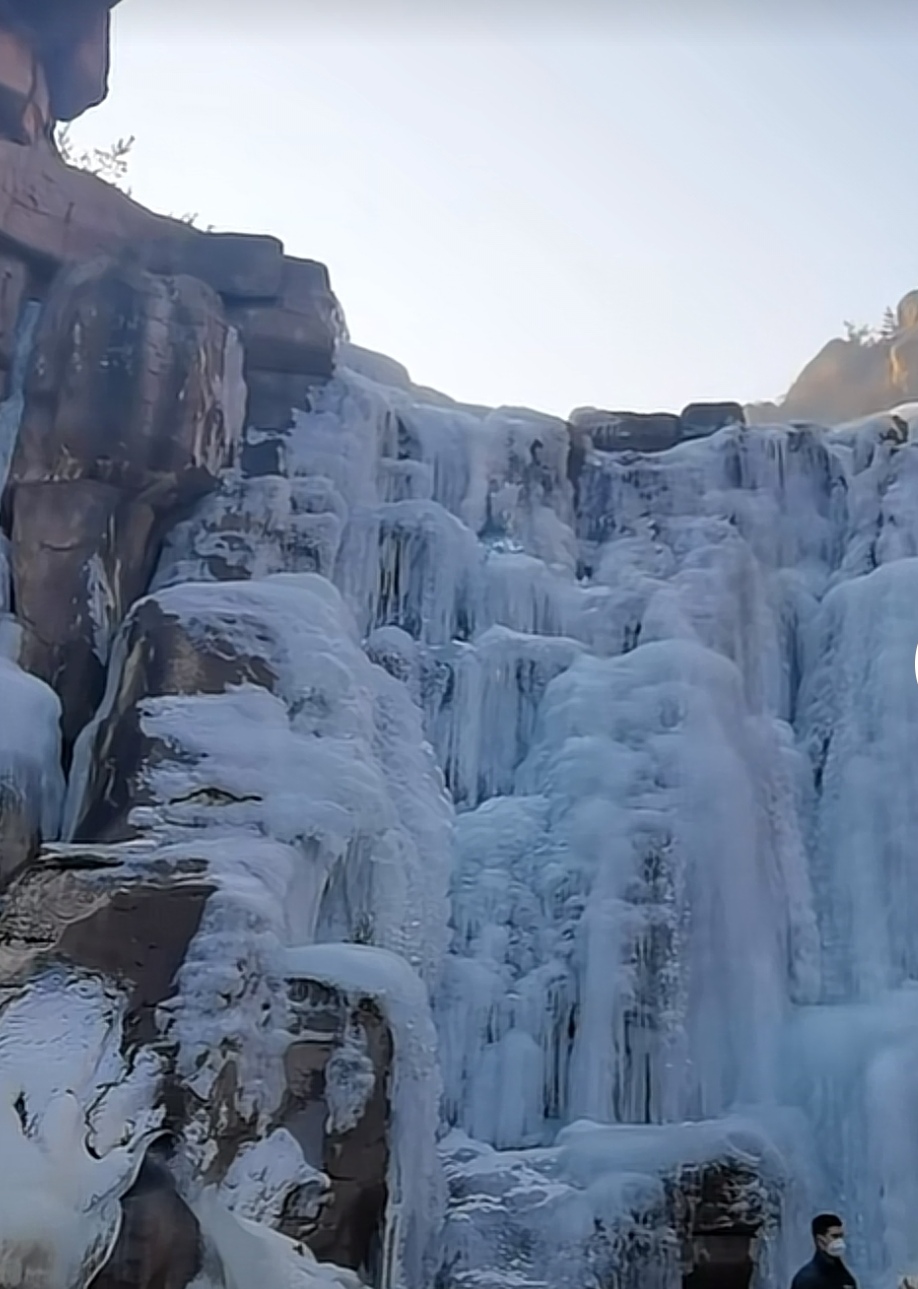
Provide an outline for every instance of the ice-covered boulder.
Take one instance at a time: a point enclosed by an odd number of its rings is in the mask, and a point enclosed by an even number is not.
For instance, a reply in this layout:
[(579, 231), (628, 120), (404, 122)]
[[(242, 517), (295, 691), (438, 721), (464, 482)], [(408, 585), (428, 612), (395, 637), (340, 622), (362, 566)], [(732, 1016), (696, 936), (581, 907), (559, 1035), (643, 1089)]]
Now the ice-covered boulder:
[(184, 584), (164, 590), (137, 605), (118, 640), (105, 698), (95, 721), (81, 736), (71, 779), (67, 831), (76, 838), (121, 836), (139, 831), (171, 838), (195, 834), (268, 836), (302, 855), (296, 939), (343, 938), (365, 924), (373, 927), (373, 943), (400, 952), (428, 978), (436, 974), (444, 949), (451, 812), (433, 756), (421, 735), (420, 715), (399, 683), (369, 661), (357, 642), (352, 620), (334, 586), (319, 576), (288, 574), (245, 583)]
[(577, 1289), (587, 1272), (599, 1283), (615, 1282), (629, 1289), (668, 1289), (712, 1262), (736, 1283), (768, 1283), (785, 1278), (792, 1264), (780, 1232), (797, 1189), (792, 1160), (780, 1154), (756, 1125), (735, 1118), (715, 1123), (689, 1123), (676, 1126), (607, 1126), (581, 1120), (561, 1132), (557, 1152), (533, 1150), (498, 1151), (455, 1131), (442, 1141), (450, 1198), (444, 1239), (444, 1283), (452, 1289), (490, 1289), (507, 1283)]
[[(290, 950), (289, 910), (301, 897), (295, 852), (274, 842), (224, 838), (163, 847), (155, 842), (51, 849), (9, 888), (0, 917), (0, 995), (8, 1000), (0, 1015), (0, 1065), (20, 1093), (24, 1122), (42, 1125), (62, 1088), (69, 1088), (94, 1153), (111, 1150), (126, 1132), (133, 1142), (167, 1128), (178, 1149), (169, 1160), (190, 1203), (206, 1180), (238, 1217), (275, 1227), (323, 1258), (357, 1268), (413, 1257), (429, 1266), (438, 1211), (435, 1130), (439, 1088), (432, 1028), (422, 982), (401, 958), (357, 945)], [(142, 1236), (127, 1227), (119, 1256)], [(175, 1203), (176, 1240), (186, 1220)], [(0, 1250), (7, 1235), (0, 1222)]]

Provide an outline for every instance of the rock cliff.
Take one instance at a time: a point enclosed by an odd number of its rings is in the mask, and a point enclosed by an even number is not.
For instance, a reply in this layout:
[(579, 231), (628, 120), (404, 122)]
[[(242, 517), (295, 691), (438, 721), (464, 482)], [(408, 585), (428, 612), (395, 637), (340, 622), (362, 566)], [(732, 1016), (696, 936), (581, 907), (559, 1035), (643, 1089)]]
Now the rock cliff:
[[(873, 1087), (909, 1109), (908, 974), (913, 978), (913, 800), (898, 768), (918, 752), (878, 624), (894, 621), (911, 676), (918, 535), (912, 450), (876, 425), (834, 436), (801, 427), (755, 430), (735, 403), (688, 406), (677, 418), (581, 409), (566, 421), (520, 409), (469, 408), (414, 385), (401, 366), (350, 344), (325, 267), (289, 256), (274, 238), (202, 233), (149, 212), (56, 156), (49, 126), (98, 102), (106, 90), (108, 5), (5, 2), (0, 12), (0, 1151), (0, 1281), (9, 1289), (259, 1289), (264, 1284), (392, 1289), (581, 1289), (587, 1284), (664, 1289), (741, 1289), (787, 1275), (808, 1202), (841, 1175), (870, 1221), (872, 1266), (892, 1264), (912, 1228), (884, 1203), (898, 1158), (875, 1131)], [(859, 781), (896, 908), (861, 883), (855, 908), (841, 890), (863, 876), (863, 833), (842, 819)], [(887, 1000), (874, 1029), (850, 1002), (866, 976)], [(891, 737), (859, 715), (861, 699), (881, 709)], [(848, 1028), (818, 1029), (840, 1007)]]

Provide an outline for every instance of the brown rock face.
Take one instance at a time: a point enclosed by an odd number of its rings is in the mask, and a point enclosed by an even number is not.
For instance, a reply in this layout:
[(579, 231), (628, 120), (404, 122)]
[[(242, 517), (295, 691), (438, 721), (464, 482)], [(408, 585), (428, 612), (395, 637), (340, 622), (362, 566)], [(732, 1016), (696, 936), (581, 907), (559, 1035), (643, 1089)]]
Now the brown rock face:
[(107, 94), (109, 67), (109, 12), (118, 0), (1, 0), (0, 5), (0, 28), (14, 36), (28, 49), (30, 55), (39, 65), (47, 108), (55, 120), (69, 121), (103, 101)]
[(779, 404), (748, 409), (752, 420), (801, 420), (829, 426), (887, 412), (899, 404), (918, 398), (918, 291), (911, 291), (900, 300), (895, 313), (895, 329), (868, 337), (836, 338), (828, 342), (803, 369)]
[(184, 1289), (200, 1271), (202, 1263), (201, 1233), (197, 1219), (177, 1192), (172, 1176), (166, 1167), (147, 1156), (134, 1184), (122, 1199), (123, 1223), (116, 1245), (107, 1263), (90, 1283), (89, 1289)]
[(0, 137), (21, 145), (34, 143), (49, 131), (51, 119), (51, 105), (45, 70), (37, 55), (33, 44), (26, 35), (3, 27), (0, 11)]
[(22, 664), (57, 688), (62, 699), (65, 740), (70, 743), (91, 714), (101, 694), (109, 639), (130, 604), (143, 593), (157, 555), (159, 535), (177, 513), (208, 491), (235, 453), (241, 429), (241, 384), (234, 339), (228, 330), (218, 297), (195, 278), (162, 279), (126, 264), (97, 260), (62, 274), (52, 289), (39, 324), (26, 381), (24, 415), (11, 467), (5, 504), (13, 535), (13, 585), (16, 610), (25, 627)]
[(151, 598), (136, 606), (127, 628), (126, 655), (121, 684), (112, 706), (95, 733), (90, 763), (91, 769), (83, 812), (76, 824), (76, 839), (121, 840), (136, 835), (128, 820), (132, 807), (146, 802), (143, 778), (145, 768), (163, 753), (141, 729), (140, 708), (144, 700), (170, 694), (221, 694), (231, 686), (254, 683), (270, 689), (273, 677), (260, 659), (240, 656), (224, 641), (214, 637), (207, 648), (189, 638), (182, 623)]
[[(353, 1012), (339, 993), (316, 981), (290, 981), (291, 998), (296, 1018), (293, 1041), (285, 1057), (288, 1092), (280, 1122), (299, 1143), (308, 1162), (321, 1169), (332, 1182), (328, 1199), (316, 1219), (304, 1214), (295, 1191), (288, 1198), (279, 1229), (292, 1237), (306, 1241), (319, 1258), (356, 1269), (371, 1264), (378, 1251), (374, 1244), (382, 1226), (387, 1197), (388, 1143), (388, 1076), (393, 1054), (390, 1033), (376, 1006), (368, 999)], [(335, 1121), (329, 1089), (335, 1079), (335, 1065), (362, 1060), (366, 1065), (367, 1097), (361, 1114), (355, 1123)]]
[[(152, 1055), (159, 1070), (150, 1107), (162, 1106), (166, 1131), (184, 1147), (185, 1163), (210, 1183), (230, 1183), (244, 1155), (276, 1131), (289, 1135), (310, 1167), (301, 1182), (293, 1173), (278, 1198), (271, 1223), (324, 1257), (352, 1267), (371, 1265), (378, 1254), (387, 1195), (389, 1086), (394, 1047), (389, 1029), (374, 1001), (346, 996), (315, 979), (274, 979), (259, 946), (268, 927), (253, 917), (249, 893), (223, 864), (228, 842), (219, 845), (56, 847), (12, 883), (0, 909), (0, 991), (8, 994), (26, 979), (38, 986), (65, 971), (72, 985), (102, 982), (108, 995), (124, 998), (117, 1043), (129, 1067)], [(170, 1169), (149, 1158), (123, 1203), (124, 1226), (111, 1259), (92, 1282), (92, 1289), (183, 1289), (199, 1270), (201, 1254), (196, 1220), (176, 1192)], [(195, 1061), (172, 1026), (186, 1007), (184, 973), (191, 967), (192, 1017), (222, 1017), (226, 1036), (217, 1051), (204, 1046)], [(264, 1029), (253, 1028), (248, 979), (257, 979)], [(238, 959), (239, 987), (228, 986), (227, 966)], [(266, 852), (254, 858), (267, 871), (276, 854)], [(362, 1103), (353, 1097), (354, 1084), (364, 1087)], [(238, 936), (241, 924), (250, 932), (244, 943)], [(236, 947), (227, 960), (228, 934)], [(346, 1085), (344, 1104), (335, 1091)], [(204, 1056), (209, 1076), (202, 1085)]]
[(176, 237), (174, 228), (168, 235), (161, 235), (141, 244), (138, 253), (145, 267), (155, 273), (176, 276), (185, 275), (200, 278), (226, 299), (249, 301), (272, 302), (281, 295), (285, 263), (282, 243), (274, 237), (225, 233), (196, 233)]
[[(283, 246), (276, 238), (226, 233), (207, 233), (150, 212), (99, 179), (64, 164), (48, 146), (24, 147), (4, 139), (0, 128), (0, 233), (21, 273), (30, 270), (33, 294), (44, 295), (49, 278), (62, 266), (80, 266), (101, 255), (128, 254), (135, 266), (159, 276), (198, 278), (222, 298), (246, 348), (245, 374), (253, 389), (248, 421), (261, 429), (283, 428), (290, 422), (290, 408), (305, 405), (308, 385), (327, 379), (333, 370), (338, 341), (344, 333), (344, 320), (322, 264), (283, 256)], [(4, 297), (0, 291), (0, 381), (2, 385)]]
[(881, 411), (899, 399), (891, 398), (888, 367), (888, 354), (886, 345), (869, 345), (837, 338), (828, 343), (812, 361), (805, 366), (780, 405), (781, 419), (804, 419), (830, 425)]
[(891, 391), (890, 404), (912, 400), (918, 393), (918, 325), (902, 332), (890, 341), (888, 362)]
[(13, 512), (13, 579), (17, 613), (24, 627), (21, 665), (48, 682), (62, 700), (64, 741), (71, 743), (95, 707), (103, 689), (108, 640), (126, 607), (143, 591), (156, 553), (154, 512), (144, 502), (127, 502), (117, 488), (90, 479), (27, 483), (15, 490)]

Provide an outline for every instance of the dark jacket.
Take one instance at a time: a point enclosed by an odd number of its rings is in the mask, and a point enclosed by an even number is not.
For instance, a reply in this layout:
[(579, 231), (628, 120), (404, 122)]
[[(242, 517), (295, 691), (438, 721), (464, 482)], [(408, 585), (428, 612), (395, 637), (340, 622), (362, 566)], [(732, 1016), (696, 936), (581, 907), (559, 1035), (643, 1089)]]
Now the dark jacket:
[(800, 1269), (794, 1277), (791, 1289), (858, 1289), (856, 1279), (841, 1259), (830, 1257), (819, 1249), (812, 1260)]

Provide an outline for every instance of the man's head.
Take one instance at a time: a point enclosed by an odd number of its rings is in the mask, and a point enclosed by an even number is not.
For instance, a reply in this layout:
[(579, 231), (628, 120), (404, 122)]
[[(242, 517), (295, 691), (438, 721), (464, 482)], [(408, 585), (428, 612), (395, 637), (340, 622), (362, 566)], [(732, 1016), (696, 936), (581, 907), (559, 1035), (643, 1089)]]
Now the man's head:
[(831, 1257), (841, 1258), (845, 1251), (844, 1226), (841, 1218), (834, 1214), (824, 1213), (816, 1216), (812, 1222), (812, 1232), (815, 1244), (820, 1251)]

